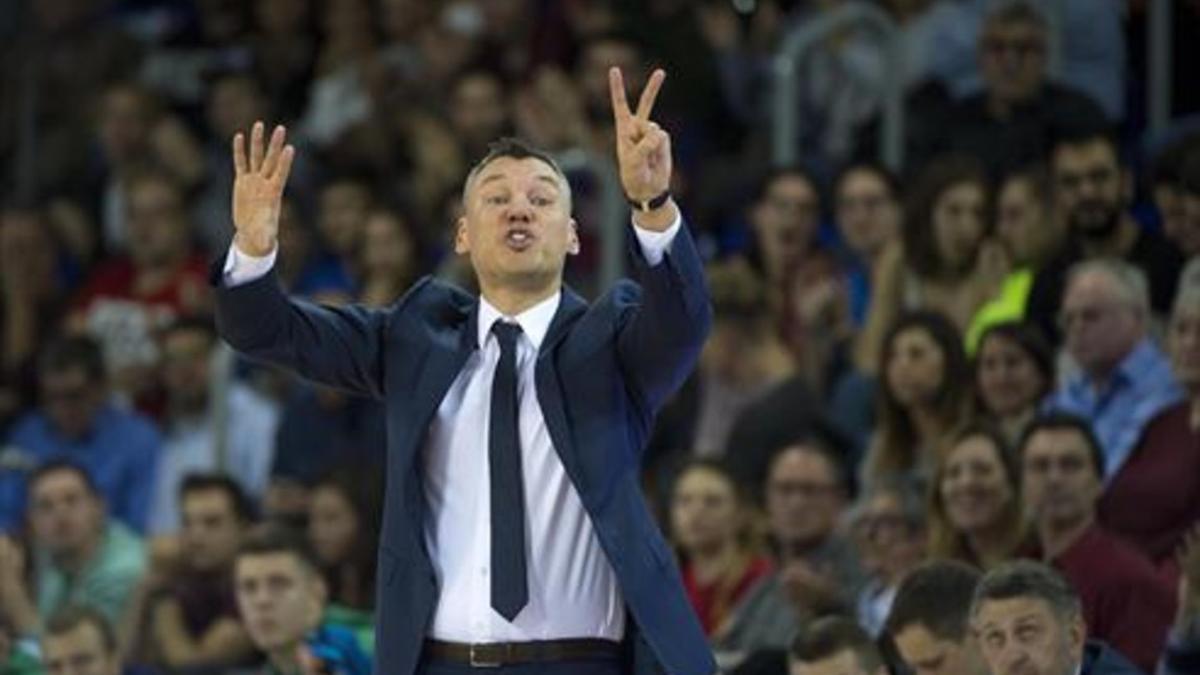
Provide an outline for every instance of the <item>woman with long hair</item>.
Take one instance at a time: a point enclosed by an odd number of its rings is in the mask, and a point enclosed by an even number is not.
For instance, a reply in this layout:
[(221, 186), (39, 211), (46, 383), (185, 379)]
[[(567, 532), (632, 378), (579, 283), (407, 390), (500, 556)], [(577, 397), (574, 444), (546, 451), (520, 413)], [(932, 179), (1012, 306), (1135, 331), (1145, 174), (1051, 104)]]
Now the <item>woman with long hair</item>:
[(1022, 322), (1006, 322), (993, 325), (983, 333), (974, 364), (976, 395), (980, 416), (1000, 432), (1010, 448), (1015, 445), (1024, 429), (1036, 414), (1039, 403), (1053, 389), (1055, 378), (1053, 352), (1036, 327)]

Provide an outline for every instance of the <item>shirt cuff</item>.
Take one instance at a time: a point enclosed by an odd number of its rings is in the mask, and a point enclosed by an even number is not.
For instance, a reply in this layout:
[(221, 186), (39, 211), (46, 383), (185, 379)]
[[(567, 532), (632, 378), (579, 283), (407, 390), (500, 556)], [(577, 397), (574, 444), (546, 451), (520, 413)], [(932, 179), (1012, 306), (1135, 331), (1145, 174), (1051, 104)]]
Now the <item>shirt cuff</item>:
[(670, 247), (682, 224), (682, 214), (677, 214), (675, 219), (667, 229), (661, 232), (642, 228), (634, 222), (633, 227), (644, 257), (650, 266), (656, 266), (662, 261), (666, 250)]
[(223, 268), (223, 279), (226, 287), (234, 287), (255, 281), (266, 275), (274, 266), (278, 251), (278, 246), (265, 256), (258, 257), (248, 255), (240, 251), (235, 245), (231, 244)]

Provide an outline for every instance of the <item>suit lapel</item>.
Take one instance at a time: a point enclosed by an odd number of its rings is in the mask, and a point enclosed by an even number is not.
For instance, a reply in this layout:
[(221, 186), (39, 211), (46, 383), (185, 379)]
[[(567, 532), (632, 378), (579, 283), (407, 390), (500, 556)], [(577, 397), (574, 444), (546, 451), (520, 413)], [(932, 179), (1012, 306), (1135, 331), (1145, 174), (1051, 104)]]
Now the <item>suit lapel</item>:
[[(478, 300), (460, 311), (466, 312), (444, 328), (435, 331), (418, 380), (415, 423), (414, 428), (426, 432), (431, 419), (467, 360), (477, 347), (478, 338), (477, 333)], [(414, 440), (418, 446), (424, 438), (423, 434)]]
[[(586, 302), (569, 288), (564, 286), (560, 303), (547, 334), (540, 347), (535, 372), (538, 401), (553, 445), (569, 477), (576, 486), (580, 485), (580, 471), (571, 435), (554, 357), (554, 346), (565, 338), (576, 319), (586, 311)], [(580, 490), (581, 497), (584, 492)]]

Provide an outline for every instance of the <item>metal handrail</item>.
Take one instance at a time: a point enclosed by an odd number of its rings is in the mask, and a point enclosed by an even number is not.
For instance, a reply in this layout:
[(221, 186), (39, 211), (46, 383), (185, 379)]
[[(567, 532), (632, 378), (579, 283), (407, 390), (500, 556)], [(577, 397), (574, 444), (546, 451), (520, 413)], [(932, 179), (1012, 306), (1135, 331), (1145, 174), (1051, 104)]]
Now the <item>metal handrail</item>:
[(1171, 0), (1150, 0), (1147, 19), (1147, 56), (1148, 72), (1147, 95), (1148, 128), (1152, 137), (1161, 137), (1170, 124), (1172, 100), (1172, 73), (1171, 64), (1172, 42)]
[(830, 34), (854, 25), (864, 26), (880, 34), (885, 53), (887, 69), (878, 153), (882, 162), (894, 169), (899, 169), (903, 159), (903, 57), (896, 23), (884, 10), (859, 0), (853, 0), (834, 10), (808, 21), (787, 34), (773, 62), (774, 93), (772, 123), (773, 162), (779, 167), (794, 164), (798, 155), (799, 121), (796, 108), (798, 98), (797, 65)]
[(556, 158), (565, 172), (587, 172), (599, 181), (601, 211), (598, 223), (601, 253), (597, 289), (601, 291), (606, 289), (625, 273), (626, 253), (625, 241), (629, 212), (616, 168), (611, 160), (581, 148), (573, 148), (557, 154)]

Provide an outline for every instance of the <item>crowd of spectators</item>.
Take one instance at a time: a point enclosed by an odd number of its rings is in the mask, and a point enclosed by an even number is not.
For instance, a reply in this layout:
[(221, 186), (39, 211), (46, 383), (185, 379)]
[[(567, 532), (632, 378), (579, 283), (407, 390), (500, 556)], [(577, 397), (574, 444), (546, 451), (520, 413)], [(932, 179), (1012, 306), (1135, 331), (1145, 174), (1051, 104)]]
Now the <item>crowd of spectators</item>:
[[(223, 260), (232, 235), (230, 138), (259, 119), (286, 124), (298, 152), (283, 210), (277, 278), (290, 292), (319, 303), (389, 306), (426, 273), (472, 287), (470, 272), (450, 246), (465, 173), (493, 139), (518, 135), (563, 160), (572, 181), (583, 252), (568, 265), (567, 282), (588, 296), (601, 292), (605, 168), (614, 148), (606, 69), (620, 65), (635, 92), (655, 65), (670, 73), (658, 107), (676, 152), (674, 193), (706, 259), (716, 321), (696, 371), (659, 414), (645, 454), (645, 492), (675, 546), (684, 585), (723, 668), (748, 673), (1008, 674), (1022, 658), (1046, 675), (1200, 672), (1200, 131), (1197, 102), (1182, 92), (1170, 134), (1143, 143), (1145, 73), (1138, 66), (1145, 1), (1062, 0), (1053, 14), (1023, 0), (873, 0), (899, 27), (895, 53), (865, 29), (840, 29), (798, 64), (799, 165), (771, 165), (772, 59), (784, 36), (856, 0), (41, 0), (0, 2), (0, 618), (0, 674), (292, 672), (311, 657), (342, 673), (363, 673), (372, 650), (385, 417), (380, 403), (305, 383), (236, 357), (219, 341), (211, 313), (210, 264)], [(903, 166), (889, 167), (875, 156), (886, 90), (899, 85), (906, 117)], [(1200, 44), (1200, 5), (1172, 3), (1180, 55)]]

